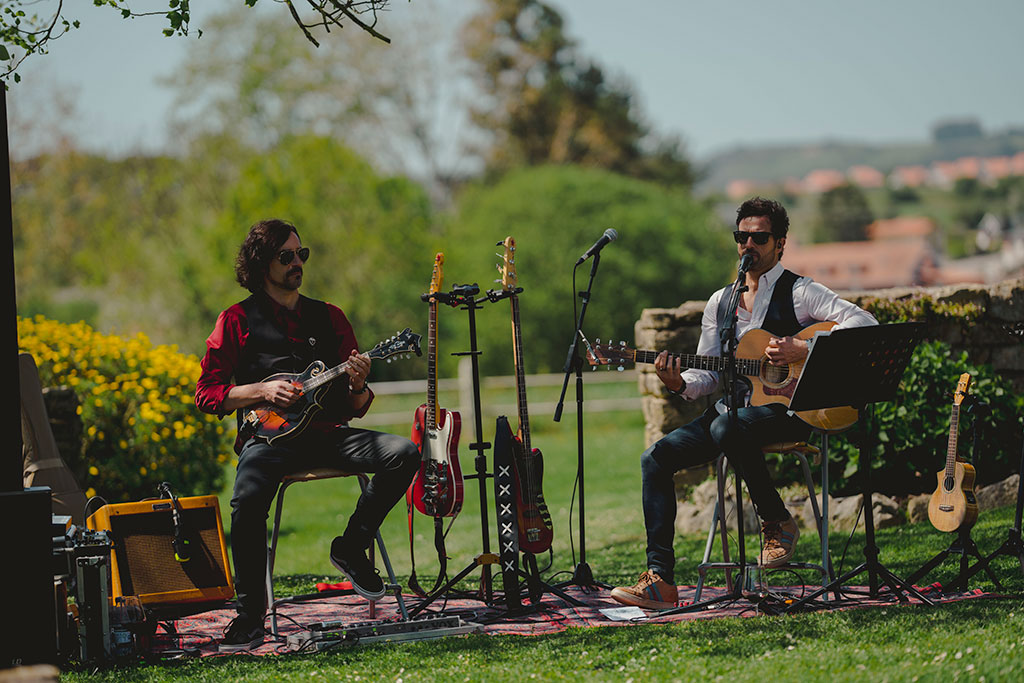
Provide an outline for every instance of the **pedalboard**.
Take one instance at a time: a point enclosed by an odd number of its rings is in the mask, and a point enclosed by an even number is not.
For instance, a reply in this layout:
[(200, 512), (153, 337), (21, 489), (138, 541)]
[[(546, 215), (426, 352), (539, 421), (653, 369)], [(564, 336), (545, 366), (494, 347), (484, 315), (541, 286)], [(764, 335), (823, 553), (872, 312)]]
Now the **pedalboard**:
[(287, 636), (286, 643), (289, 651), (317, 651), (354, 645), (435, 639), (453, 635), (461, 635), (479, 632), (483, 629), (480, 624), (464, 621), (459, 616), (429, 616), (405, 621), (329, 622), (320, 622), (308, 626), (306, 630)]

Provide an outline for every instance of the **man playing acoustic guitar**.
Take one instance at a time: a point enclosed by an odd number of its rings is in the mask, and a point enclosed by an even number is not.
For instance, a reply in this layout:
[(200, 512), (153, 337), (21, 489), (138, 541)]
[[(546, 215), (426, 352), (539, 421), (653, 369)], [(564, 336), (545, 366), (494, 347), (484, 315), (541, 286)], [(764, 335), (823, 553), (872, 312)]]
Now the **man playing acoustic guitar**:
[(384, 596), (384, 584), (365, 554), (385, 516), (405, 492), (421, 460), (414, 443), (398, 436), (347, 427), (347, 421), (365, 415), (374, 397), (366, 382), (372, 361), (359, 351), (354, 333), (345, 314), (336, 306), (298, 294), (310, 250), (303, 247), (295, 226), (275, 218), (254, 224), (240, 249), (235, 266), (237, 281), (253, 295), (221, 312), (209, 337), (194, 401), (200, 410), (221, 416), (238, 410), (240, 427), (243, 409), (260, 406), (285, 409), (300, 401), (302, 392), (293, 382), (268, 378), (276, 373), (300, 373), (316, 359), (330, 366), (343, 366), (343, 371), (324, 396), (323, 408), (293, 436), (268, 441), (254, 436), (235, 444), (239, 454), (232, 499), (231, 536), (238, 615), (226, 629), (221, 651), (246, 650), (264, 641), (263, 622), (266, 610), (267, 514), (283, 475), (317, 467), (376, 473), (358, 501), (344, 533), (332, 541), (330, 562), (350, 579), (355, 591), (372, 600)]
[[(799, 530), (775, 488), (767, 468), (762, 446), (775, 442), (803, 440), (809, 435), (809, 426), (797, 417), (786, 414), (786, 407), (778, 403), (738, 407), (737, 424), (733, 424), (721, 400), (700, 417), (664, 436), (641, 456), (643, 506), (647, 538), (647, 568), (634, 586), (614, 588), (611, 594), (619, 602), (651, 609), (671, 609), (679, 599), (675, 585), (673, 544), (676, 503), (673, 475), (679, 470), (709, 463), (722, 452), (740, 472), (762, 523), (763, 544), (759, 562), (767, 568), (782, 565), (792, 557)], [(790, 221), (785, 209), (775, 201), (753, 197), (738, 208), (734, 235), (739, 257), (749, 256), (750, 266), (745, 275), (746, 290), (739, 300), (736, 338), (760, 327), (770, 333), (764, 353), (771, 364), (782, 365), (802, 361), (808, 354), (807, 342), (794, 336), (810, 324), (832, 320), (840, 328), (878, 324), (874, 317), (810, 278), (797, 276), (780, 265)], [(699, 369), (683, 369), (680, 358), (663, 351), (654, 359), (655, 371), (670, 393), (691, 400), (712, 393), (719, 384), (718, 372)], [(704, 309), (698, 356), (720, 356), (720, 333), (729, 318), (730, 285), (714, 293)]]

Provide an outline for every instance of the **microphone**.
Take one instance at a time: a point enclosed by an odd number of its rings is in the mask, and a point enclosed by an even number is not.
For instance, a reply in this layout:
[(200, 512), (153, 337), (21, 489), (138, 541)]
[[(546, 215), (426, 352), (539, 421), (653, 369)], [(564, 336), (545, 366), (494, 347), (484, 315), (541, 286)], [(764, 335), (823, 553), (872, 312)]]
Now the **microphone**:
[(575, 265), (580, 265), (589, 258), (599, 253), (608, 243), (617, 239), (618, 235), (616, 229), (609, 228), (604, 233), (577, 261)]
[(754, 257), (751, 253), (744, 253), (741, 259), (740, 263), (738, 267), (738, 274), (743, 275), (747, 273), (752, 265), (753, 265)]

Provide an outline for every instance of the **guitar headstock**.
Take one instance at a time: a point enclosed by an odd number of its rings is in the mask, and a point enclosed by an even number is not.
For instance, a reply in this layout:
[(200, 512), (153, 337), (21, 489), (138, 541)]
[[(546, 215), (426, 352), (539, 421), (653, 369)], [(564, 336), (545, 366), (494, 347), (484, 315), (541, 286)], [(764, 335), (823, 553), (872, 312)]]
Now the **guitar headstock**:
[(444, 262), (444, 254), (439, 251), (436, 255), (430, 283), (429, 294), (435, 294), (440, 292), (443, 279), (443, 271), (442, 267)]
[(498, 246), (504, 246), (504, 252), (502, 255), (502, 264), (497, 267), (501, 275), (502, 290), (515, 290), (517, 286), (517, 276), (515, 262), (515, 251), (516, 249), (514, 237), (509, 236), (502, 242), (498, 243)]
[(584, 338), (587, 360), (594, 369), (598, 366), (616, 366), (619, 371), (623, 370), (624, 363), (634, 363), (636, 356), (636, 350), (626, 346), (625, 340), (617, 343), (608, 343), (602, 344), (598, 338), (595, 344), (589, 345)]
[(388, 359), (389, 364), (391, 357), (402, 354), (414, 353), (419, 357), (421, 353), (420, 345), (421, 335), (413, 333), (410, 328), (406, 328), (405, 330), (388, 339), (382, 341), (372, 348), (367, 354), (371, 359)]
[(964, 373), (960, 376), (954, 396), (953, 404), (959, 406), (966, 397), (971, 380), (971, 377), (969, 373)]

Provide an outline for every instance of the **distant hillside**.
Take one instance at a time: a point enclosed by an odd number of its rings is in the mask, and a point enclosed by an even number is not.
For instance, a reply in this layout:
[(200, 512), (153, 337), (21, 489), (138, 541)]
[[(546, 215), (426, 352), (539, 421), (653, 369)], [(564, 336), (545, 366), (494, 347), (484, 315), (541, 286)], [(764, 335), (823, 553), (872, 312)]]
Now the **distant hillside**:
[(936, 161), (949, 161), (968, 156), (986, 157), (1012, 155), (1024, 149), (1024, 128), (1007, 132), (982, 136), (932, 142), (874, 145), (830, 141), (795, 145), (739, 147), (714, 156), (702, 164), (705, 176), (698, 186), (700, 191), (718, 191), (734, 180), (748, 180), (770, 182), (780, 182), (789, 177), (801, 178), (814, 169), (833, 169), (845, 172), (852, 165), (868, 165), (888, 174), (895, 166), (926, 165)]

